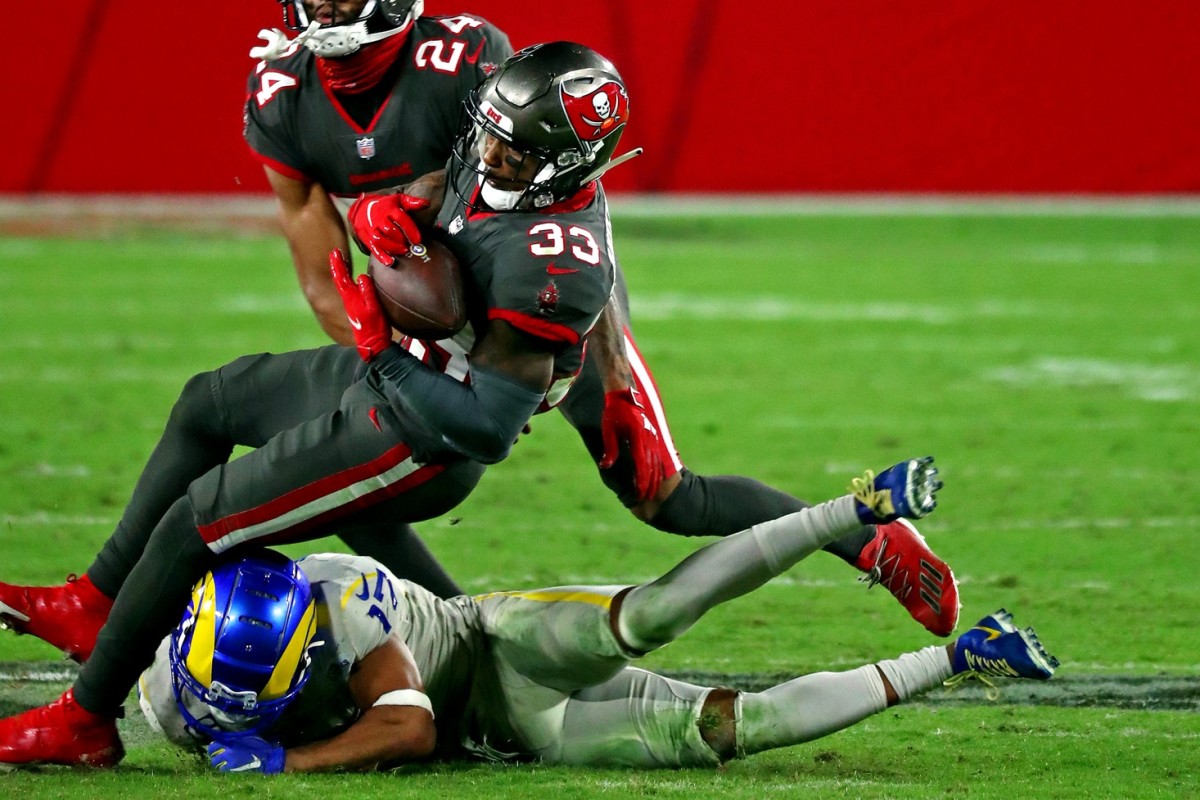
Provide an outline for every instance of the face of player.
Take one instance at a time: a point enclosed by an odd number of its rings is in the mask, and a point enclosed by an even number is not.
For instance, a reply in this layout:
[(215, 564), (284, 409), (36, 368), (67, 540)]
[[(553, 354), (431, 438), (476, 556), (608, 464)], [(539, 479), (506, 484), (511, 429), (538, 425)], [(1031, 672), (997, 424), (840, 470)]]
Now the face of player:
[(368, 0), (304, 0), (304, 6), (310, 20), (320, 22), (323, 26), (345, 24), (357, 20)]
[(528, 156), (520, 150), (489, 134), (483, 133), (479, 145), (479, 156), (487, 173), (486, 180), (491, 186), (503, 191), (521, 191), (527, 188), (538, 172), (540, 161), (537, 157)]

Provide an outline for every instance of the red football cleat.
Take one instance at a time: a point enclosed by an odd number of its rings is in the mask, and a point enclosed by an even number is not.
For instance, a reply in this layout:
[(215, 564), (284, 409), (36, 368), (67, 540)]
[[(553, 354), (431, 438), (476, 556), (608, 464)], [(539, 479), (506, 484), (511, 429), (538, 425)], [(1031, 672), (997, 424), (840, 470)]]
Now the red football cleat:
[(91, 713), (76, 703), (71, 689), (50, 705), (32, 709), (12, 717), (0, 719), (0, 764), (15, 765), (54, 764), (103, 768), (114, 767), (125, 755), (114, 718)]
[(917, 621), (933, 634), (945, 638), (956, 628), (959, 612), (957, 583), (949, 566), (932, 551), (916, 528), (904, 518), (889, 523), (877, 525), (875, 536), (860, 553), (855, 566), (868, 573), (859, 580), (885, 586)]
[(57, 647), (80, 664), (87, 660), (94, 648), (98, 632), (107, 620), (113, 601), (98, 590), (85, 574), (81, 579), (71, 575), (63, 585), (50, 587), (29, 587), (0, 583), (0, 624), (22, 634), (31, 634)]

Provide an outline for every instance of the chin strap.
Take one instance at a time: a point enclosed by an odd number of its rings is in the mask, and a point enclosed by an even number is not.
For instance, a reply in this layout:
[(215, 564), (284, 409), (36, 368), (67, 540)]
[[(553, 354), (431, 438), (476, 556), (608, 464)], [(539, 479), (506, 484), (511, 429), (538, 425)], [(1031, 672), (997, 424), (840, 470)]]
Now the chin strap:
[(307, 28), (293, 39), (289, 39), (287, 34), (279, 29), (261, 29), (258, 34), (259, 38), (265, 41), (265, 45), (250, 48), (249, 57), (263, 61), (274, 60), (292, 52), (314, 34), (322, 25), (314, 20)]

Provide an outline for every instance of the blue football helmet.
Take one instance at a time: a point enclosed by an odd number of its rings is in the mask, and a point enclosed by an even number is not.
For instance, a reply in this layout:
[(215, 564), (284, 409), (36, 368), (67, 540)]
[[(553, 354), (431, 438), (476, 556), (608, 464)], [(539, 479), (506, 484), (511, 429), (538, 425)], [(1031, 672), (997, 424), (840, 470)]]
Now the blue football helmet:
[[(316, 628), (315, 602), (309, 581), (294, 561), (274, 551), (264, 550), (216, 566), (197, 583), (180, 624), (172, 631), (169, 649), (173, 688), (177, 704), (188, 725), (205, 734), (256, 733), (270, 726), (296, 697), (309, 677), (309, 651)], [(197, 714), (194, 701), (189, 709), (188, 699), (198, 699), (208, 711)]]

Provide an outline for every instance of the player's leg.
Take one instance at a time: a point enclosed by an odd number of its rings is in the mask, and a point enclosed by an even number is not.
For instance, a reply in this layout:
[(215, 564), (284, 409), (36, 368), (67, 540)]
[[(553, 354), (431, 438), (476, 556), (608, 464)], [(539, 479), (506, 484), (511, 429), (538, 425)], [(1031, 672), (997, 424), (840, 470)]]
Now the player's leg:
[[(141, 671), (151, 662), (157, 645), (175, 623), (192, 585), (221, 553), (240, 546), (290, 542), (320, 535), (321, 528), (377, 503), (390, 502), (399, 519), (412, 521), (443, 513), (465, 498), (483, 471), (465, 460), (417, 465), (398, 436), (396, 419), (382, 396), (362, 380), (347, 390), (340, 409), (277, 435), (255, 451), (214, 468), (189, 485), (186, 495), (175, 502), (155, 527), (140, 558), (129, 573), (98, 636), (93, 654), (84, 664), (70, 694), (72, 706), (91, 716), (83, 728), (115, 730), (114, 718)], [(49, 713), (45, 707), (0, 722), (0, 750), (24, 747), (13, 758), (25, 761), (79, 761), (88, 755), (73, 750), (71, 729), (82, 724), (59, 711), (50, 733), (33, 742), (19, 738), (20, 725)]]
[[(617, 629), (625, 644), (635, 651), (649, 651), (676, 639), (713, 606), (754, 590), (827, 544), (868, 521), (889, 522), (902, 516), (921, 517), (934, 508), (936, 491), (942, 486), (931, 458), (902, 462), (876, 476), (868, 471), (866, 480), (855, 480), (855, 493), (754, 526), (696, 551), (664, 576), (652, 582), (635, 587), (621, 598), (617, 618)], [(884, 498), (895, 505), (876, 508), (877, 498)]]
[[(624, 453), (610, 469), (600, 471), (603, 481), (637, 517), (666, 532), (694, 536), (723, 536), (807, 507), (807, 503), (753, 479), (739, 476), (702, 476), (686, 470), (673, 441), (664, 404), (648, 366), (638, 350), (628, 323), (629, 311), (627, 290), (622, 272), (618, 267), (615, 288), (618, 304), (625, 318), (624, 341), (636, 385), (658, 430), (666, 479), (679, 475), (677, 480), (665, 480), (659, 496), (647, 502), (639, 502), (634, 489), (631, 459)], [(589, 356), (570, 391), (559, 406), (564, 416), (577, 430), (594, 461), (600, 461), (604, 448), (601, 427), (604, 392), (599, 370), (593, 358)], [(844, 543), (831, 542), (826, 548), (852, 564), (873, 534), (871, 530), (861, 529), (848, 533)]]
[[(83, 577), (54, 587), (29, 587), (0, 583), (0, 621), (19, 632), (39, 636), (81, 662), (90, 655), (95, 639), (124, 580), (142, 554), (153, 529), (194, 479), (227, 460), (235, 444), (258, 446), (279, 431), (336, 408), (346, 387), (351, 384), (361, 362), (353, 348), (326, 347), (321, 349), (274, 355), (259, 354), (240, 358), (219, 369), (192, 377), (185, 385), (146, 464), (118, 524)], [(288, 377), (297, 374), (309, 376), (303, 384)]]
[(628, 590), (628, 586), (563, 586), (521, 591), (497, 592), (475, 597), (484, 631), (497, 661), (513, 672), (536, 684), (567, 693), (608, 680), (628, 663), (632, 655), (620, 645), (613, 627), (615, 599)]
[(931, 458), (902, 462), (875, 476), (855, 480), (855, 493), (760, 524), (715, 542), (691, 554), (661, 578), (635, 587), (563, 587), (517, 592), (494, 593), (475, 598), (494, 650), (521, 672), (544, 685), (563, 690), (576, 690), (596, 683), (604, 673), (629, 655), (648, 652), (676, 639), (712, 607), (752, 591), (833, 540), (869, 521), (889, 522), (902, 516), (922, 517), (934, 508), (941, 484)]
[[(242, 357), (216, 370), (198, 375), (188, 381), (172, 410), (163, 433), (146, 464), (119, 523), (88, 570), (88, 577), (106, 596), (115, 597), (127, 575), (141, 555), (156, 524), (196, 478), (227, 461), (235, 446), (259, 447), (276, 434), (338, 408), (343, 392), (351, 385), (362, 363), (353, 348), (332, 346), (282, 354), (260, 354)], [(291, 377), (299, 374), (306, 376), (302, 382)]]
[[(738, 476), (702, 476), (684, 468), (674, 445), (664, 405), (647, 364), (638, 350), (629, 327), (625, 327), (625, 343), (637, 386), (660, 434), (661, 458), (667, 472), (656, 498), (640, 502), (635, 493), (632, 460), (624, 453), (610, 469), (601, 471), (602, 480), (636, 516), (659, 530), (675, 534), (724, 536), (805, 508), (809, 504), (749, 477)], [(938, 558), (912, 525), (897, 524), (882, 526), (859, 526), (821, 548), (865, 572), (872, 585), (882, 583), (918, 622), (937, 635), (948, 636), (957, 623), (958, 608), (957, 587), (949, 566)], [(570, 392), (559, 407), (566, 419), (576, 428), (593, 459), (599, 461), (604, 449), (601, 428), (604, 389), (593, 358), (589, 357)], [(616, 289), (619, 304), (628, 321), (628, 300), (622, 273), (618, 268)]]
[(1047, 653), (1031, 628), (1018, 630), (1004, 609), (986, 617), (948, 646), (933, 646), (849, 671), (808, 674), (760, 692), (739, 692), (726, 688), (707, 689), (628, 667), (606, 683), (571, 694), (564, 710), (560, 742), (537, 753), (547, 760), (569, 764), (675, 768), (710, 765), (770, 749), (795, 745), (825, 736), (945, 683), (971, 677), (986, 680), (986, 676), (1046, 680), (1054, 674), (1059, 662)]
[[(89, 657), (97, 635), (124, 580), (142, 555), (154, 527), (196, 478), (227, 460), (235, 445), (259, 447), (277, 433), (338, 407), (343, 394), (363, 367), (353, 348), (330, 347), (275, 355), (260, 354), (242, 357), (217, 370), (195, 376), (187, 382), (173, 408), (161, 438), (149, 457), (120, 521), (83, 578), (52, 587), (29, 587), (0, 583), (0, 621), (20, 632), (39, 636), (81, 662)], [(391, 520), (368, 531), (347, 531), (356, 552), (375, 557), (401, 577), (409, 578), (446, 597), (461, 593), (407, 523)]]
[(634, 651), (648, 652), (672, 641), (688, 629), (712, 607), (752, 591), (785, 571), (832, 540), (860, 526), (853, 497), (845, 496), (749, 528), (715, 542), (693, 553), (660, 579), (633, 588), (620, 600), (617, 627), (623, 641)]
[(566, 702), (559, 741), (537, 753), (545, 762), (589, 766), (618, 766), (644, 768), (713, 767), (720, 763), (719, 756), (704, 736), (702, 717), (707, 697), (716, 690), (668, 678), (634, 667), (627, 667), (606, 682), (573, 693)]
[(981, 680), (991, 688), (992, 677), (1043, 680), (1051, 678), (1060, 663), (1044, 649), (1032, 628), (1017, 629), (1008, 613), (1003, 609), (986, 617), (948, 646), (932, 646), (847, 672), (805, 675), (759, 693), (739, 693), (734, 697), (706, 699), (706, 707), (700, 717), (709, 734), (708, 740), (720, 743), (717, 750), (722, 760), (809, 741), (853, 725), (869, 716), (942, 685), (972, 678)]

